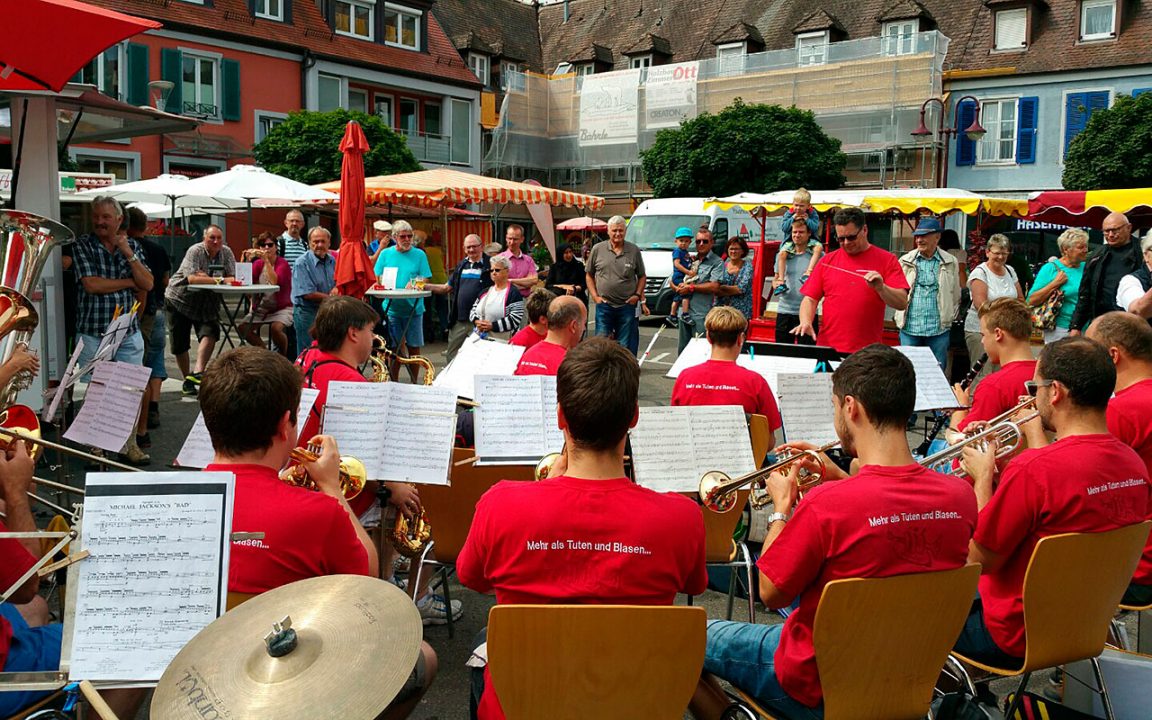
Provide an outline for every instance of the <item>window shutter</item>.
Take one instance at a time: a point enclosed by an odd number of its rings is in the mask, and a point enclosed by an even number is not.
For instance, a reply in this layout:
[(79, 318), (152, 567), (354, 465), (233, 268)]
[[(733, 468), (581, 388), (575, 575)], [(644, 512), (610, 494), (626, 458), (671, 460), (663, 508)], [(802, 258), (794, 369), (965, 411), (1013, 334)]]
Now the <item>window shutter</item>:
[(1143, 94), (1152, 90), (1152, 88), (1140, 88), (1132, 90), (1131, 97), (1137, 97)]
[(282, 11), (283, 21), (290, 25), (293, 21), (293, 15), (292, 10), (293, 4), (293, 0), (281, 0), (282, 4)]
[(1071, 142), (1080, 132), (1084, 130), (1092, 114), (1097, 111), (1109, 107), (1109, 91), (1098, 91), (1096, 92), (1072, 93), (1067, 96), (1066, 109), (1064, 148), (1066, 153)]
[(975, 164), (976, 158), (976, 143), (968, 138), (964, 130), (970, 126), (975, 119), (976, 105), (972, 100), (964, 100), (958, 104), (958, 118), (956, 148), (956, 166), (971, 166)]
[(240, 63), (235, 60), (225, 59), (221, 61), (222, 73), (222, 107), (221, 111), (222, 119), (228, 121), (239, 121), (241, 114), (240, 87)]
[(247, 7), (250, 15), (255, 16), (256, 8), (256, 0), (247, 0)]
[(125, 101), (130, 105), (139, 106), (145, 106), (150, 105), (149, 88), (149, 51), (146, 45), (135, 43), (129, 43), (126, 48), (127, 76), (127, 84)]
[(1018, 122), (1017, 133), (1017, 142), (1016, 163), (1021, 164), (1028, 164), (1035, 163), (1036, 158), (1038, 111), (1038, 97), (1021, 97), (1018, 102), (1017, 117)]
[(182, 53), (177, 49), (161, 48), (161, 79), (172, 82), (174, 86), (168, 98), (164, 108), (167, 113), (182, 114), (183, 110), (182, 93)]

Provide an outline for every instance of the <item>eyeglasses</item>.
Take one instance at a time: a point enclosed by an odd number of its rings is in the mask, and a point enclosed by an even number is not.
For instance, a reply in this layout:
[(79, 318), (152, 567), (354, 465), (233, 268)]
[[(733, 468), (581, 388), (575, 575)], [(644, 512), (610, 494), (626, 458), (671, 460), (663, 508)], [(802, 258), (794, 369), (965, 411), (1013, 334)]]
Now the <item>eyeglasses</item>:
[(259, 247), (264, 248), (269, 248), (276, 247), (276, 243), (272, 242), (264, 242), (266, 243), (261, 243), (260, 242)]
[(1044, 381), (1029, 381), (1025, 382), (1025, 387), (1030, 397), (1036, 397), (1040, 387), (1046, 387), (1051, 385), (1056, 381), (1050, 380)]
[(493, 268), (490, 270), (490, 274), (494, 274), (507, 271), (509, 269), (505, 268)]
[(1103, 234), (1116, 234), (1129, 227), (1127, 224), (1112, 228), (1102, 228)]
[(409, 239), (413, 237), (413, 234), (408, 233), (410, 234), (399, 234), (395, 235), (396, 238), (401, 239), (409, 238)]
[(859, 232), (849, 235), (837, 235), (836, 239), (841, 243), (853, 241), (860, 235), (862, 231), (857, 231)]

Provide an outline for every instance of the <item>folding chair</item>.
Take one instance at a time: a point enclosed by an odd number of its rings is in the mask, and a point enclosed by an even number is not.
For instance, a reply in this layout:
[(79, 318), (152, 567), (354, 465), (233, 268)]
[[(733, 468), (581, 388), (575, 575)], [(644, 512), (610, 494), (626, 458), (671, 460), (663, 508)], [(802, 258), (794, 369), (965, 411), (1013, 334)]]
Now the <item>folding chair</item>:
[[(970, 564), (953, 570), (877, 578), (838, 579), (825, 586), (817, 610), (813, 632), (815, 653), (824, 700), (824, 715), (830, 720), (913, 720), (926, 716), (939, 673), (965, 622), (979, 579), (980, 565)], [(742, 708), (726, 713), (726, 717), (774, 717), (743, 692), (737, 691)]]
[(1070, 533), (1045, 537), (1037, 543), (1027, 569), (1023, 587), (1024, 618), (1026, 642), (1024, 662), (1020, 667), (1008, 668), (985, 664), (953, 652), (950, 667), (958, 672), (974, 696), (975, 688), (966, 664), (994, 675), (1006, 677), (1021, 675), (1021, 681), (1004, 716), (1013, 718), (1031, 674), (1037, 670), (1056, 667), (1079, 660), (1090, 660), (1106, 717), (1114, 720), (1107, 691), (1097, 658), (1103, 651), (1114, 613), (1131, 579), (1148, 537), (1152, 521), (1100, 533)]
[(644, 718), (680, 720), (694, 691), (703, 665), (706, 635), (706, 614), (703, 608), (678, 606), (505, 605), (491, 608), (487, 635), (489, 670), (495, 691), (508, 720), (551, 718), (559, 720), (594, 718), (601, 720)]

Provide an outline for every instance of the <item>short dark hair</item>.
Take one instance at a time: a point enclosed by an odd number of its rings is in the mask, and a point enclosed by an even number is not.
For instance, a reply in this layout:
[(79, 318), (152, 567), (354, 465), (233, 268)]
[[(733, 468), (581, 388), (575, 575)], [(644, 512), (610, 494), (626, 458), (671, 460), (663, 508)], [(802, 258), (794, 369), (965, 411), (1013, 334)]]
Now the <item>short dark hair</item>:
[(833, 373), (833, 393), (842, 401), (847, 396), (852, 396), (863, 406), (873, 427), (879, 430), (887, 428), (903, 430), (915, 408), (916, 392), (915, 372), (911, 361), (900, 352), (884, 344), (874, 343), (848, 356)]
[(147, 215), (141, 210), (135, 207), (129, 207), (126, 213), (126, 228), (129, 233), (142, 233), (146, 230), (148, 221)]
[(557, 402), (567, 421), (569, 433), (574, 443), (580, 448), (598, 451), (612, 449), (625, 435), (637, 410), (640, 369), (635, 357), (616, 342), (605, 337), (594, 337), (581, 343), (567, 353), (559, 368), (557, 376)]
[(1103, 345), (1083, 337), (1066, 337), (1046, 345), (1040, 353), (1037, 369), (1038, 375), (1045, 380), (1057, 381), (1067, 389), (1071, 403), (1082, 408), (1104, 411), (1115, 389), (1116, 379), (1116, 369)]
[(728, 238), (725, 248), (734, 243), (738, 245), (742, 250), (742, 258), (747, 259), (749, 254), (749, 247), (745, 238), (741, 236), (738, 235)]
[(833, 224), (838, 226), (851, 224), (860, 229), (866, 228), (866, 218), (865, 213), (860, 209), (855, 207), (837, 208), (833, 218)]
[(1106, 348), (1115, 347), (1121, 350), (1132, 359), (1145, 362), (1152, 362), (1152, 326), (1143, 318), (1134, 314), (1120, 311), (1112, 311), (1097, 317), (1089, 327), (1091, 335)]
[(506, 233), (512, 231), (517, 231), (522, 239), (524, 239), (526, 234), (523, 226), (517, 223), (513, 223), (508, 225), (506, 229)]
[(199, 393), (200, 408), (215, 451), (230, 456), (269, 448), (279, 422), (287, 411), (291, 422), (295, 424), (301, 394), (302, 376), (298, 369), (280, 354), (255, 346), (243, 346), (224, 353), (213, 361), (205, 371)]
[(379, 315), (364, 301), (351, 296), (338, 295), (327, 297), (321, 302), (313, 325), (312, 332), (320, 350), (331, 353), (340, 350), (349, 329), (359, 329), (370, 323), (374, 325), (380, 321)]
[(1031, 336), (1033, 327), (1030, 310), (1022, 300), (1014, 297), (1003, 297), (987, 302), (978, 309), (978, 317), (983, 320), (989, 330), (999, 328), (1012, 337), (1020, 341), (1028, 340)]
[(542, 318), (547, 317), (550, 303), (557, 297), (547, 289), (541, 288), (536, 288), (530, 294), (525, 303), (525, 311), (530, 323), (538, 322)]

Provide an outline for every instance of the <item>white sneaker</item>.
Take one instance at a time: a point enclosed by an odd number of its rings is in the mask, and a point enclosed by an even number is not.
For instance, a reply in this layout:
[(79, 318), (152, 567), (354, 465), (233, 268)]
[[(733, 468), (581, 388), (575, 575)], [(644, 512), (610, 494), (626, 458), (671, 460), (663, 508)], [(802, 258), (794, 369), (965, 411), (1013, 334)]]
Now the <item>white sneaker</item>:
[[(441, 625), (448, 623), (448, 616), (444, 597), (438, 594), (428, 593), (416, 603), (424, 625)], [(457, 621), (462, 615), (462, 603), (458, 600), (451, 600), (452, 621)]]

